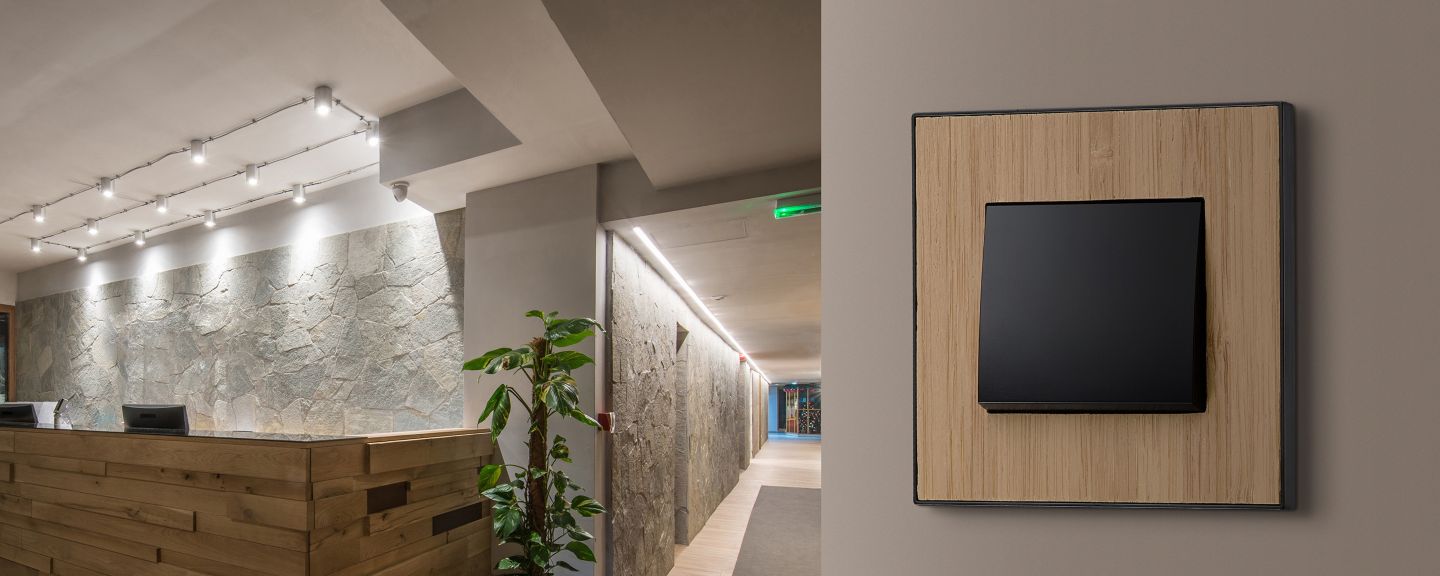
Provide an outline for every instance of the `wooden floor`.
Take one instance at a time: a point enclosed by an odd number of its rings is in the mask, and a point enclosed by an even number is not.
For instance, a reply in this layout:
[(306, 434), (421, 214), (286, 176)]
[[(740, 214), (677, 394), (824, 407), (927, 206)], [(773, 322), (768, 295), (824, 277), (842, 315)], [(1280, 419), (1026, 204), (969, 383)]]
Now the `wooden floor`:
[(676, 564), (668, 576), (730, 576), (733, 572), (753, 506), (762, 485), (811, 488), (821, 488), (821, 442), (814, 438), (801, 438), (772, 435), (769, 441), (742, 474), (738, 484), (720, 505), (694, 540), (688, 546), (676, 546)]

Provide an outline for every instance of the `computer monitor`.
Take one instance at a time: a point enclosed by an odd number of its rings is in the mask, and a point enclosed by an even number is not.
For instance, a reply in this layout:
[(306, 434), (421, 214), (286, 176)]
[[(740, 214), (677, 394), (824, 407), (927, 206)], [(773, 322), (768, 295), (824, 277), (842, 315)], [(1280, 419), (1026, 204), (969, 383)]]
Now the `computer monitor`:
[(189, 429), (185, 405), (155, 405), (127, 404), (122, 406), (122, 415), (127, 430), (184, 432)]
[(28, 403), (5, 403), (0, 405), (0, 424), (35, 424), (38, 422), (33, 405)]

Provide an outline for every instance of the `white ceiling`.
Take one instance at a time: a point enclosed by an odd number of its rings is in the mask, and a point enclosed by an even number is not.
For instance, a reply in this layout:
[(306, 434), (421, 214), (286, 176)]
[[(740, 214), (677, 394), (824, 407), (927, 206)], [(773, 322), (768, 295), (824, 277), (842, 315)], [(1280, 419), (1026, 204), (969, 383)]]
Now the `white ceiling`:
[[(0, 218), (21, 213), (160, 155), (307, 96), (317, 84), (330, 84), (338, 97), (371, 118), (387, 115), (464, 87), (516, 136), (520, 144), (410, 177), (412, 199), (432, 210), (460, 206), (469, 192), (585, 165), (634, 157), (659, 188), (819, 157), (819, 1), (624, 0), (602, 4), (507, 0), (126, 0), (0, 0)], [(774, 222), (769, 199), (757, 199), (641, 218), (665, 247), (666, 253), (703, 296), (726, 296), (709, 306), (775, 381), (819, 378), (819, 215)], [(51, 207), (43, 226), (25, 216), (0, 225), (0, 274), (20, 272), (74, 256), (62, 248), (31, 255), (27, 240), (122, 209), (345, 134), (358, 126), (354, 118), (338, 112), (323, 119), (298, 106), (209, 145), (210, 163), (197, 167), (180, 154), (118, 180), (119, 199), (104, 200), (93, 190)], [(260, 191), (248, 189), (236, 178), (174, 198), (169, 216), (144, 207), (106, 222), (95, 240), (77, 230), (54, 239), (73, 246), (116, 238), (172, 220), (377, 161), (377, 151), (356, 136), (265, 169)], [(373, 169), (331, 183), (373, 176)]]
[(664, 188), (818, 158), (820, 153), (820, 0), (610, 0), (602, 1), (545, 0), (550, 13), (656, 188)]
[[(821, 214), (815, 214), (780, 220), (773, 219), (774, 199), (758, 198), (631, 219), (610, 226), (648, 260), (652, 259), (632, 232), (634, 225), (645, 230), (692, 288), (772, 382), (821, 380), (820, 337), (821, 319)], [(663, 269), (658, 262), (650, 262), (658, 271)]]
[[(331, 84), (336, 96), (370, 117), (393, 112), (456, 89), (460, 84), (378, 1), (330, 0), (233, 2), (185, 0), (129, 0), (125, 2), (0, 0), (0, 185), (0, 218), (29, 210), (29, 205), (51, 201), (170, 151), (185, 147), (190, 139), (215, 134), (311, 94), (316, 84)], [(279, 157), (356, 129), (356, 118), (338, 112), (321, 119), (306, 106), (291, 109), (208, 145), (211, 162), (198, 168), (180, 154), (118, 180), (119, 198), (105, 200), (94, 190), (51, 207), (45, 224), (37, 225), (28, 215), (0, 226), (0, 272), (16, 272), (72, 257), (72, 252), (52, 247), (39, 255), (29, 253), (27, 238), (82, 224), (85, 218), (102, 215), (241, 169), (244, 164)], [(229, 205), (260, 194), (234, 179), (175, 198), (168, 216), (145, 207), (104, 223), (96, 240), (78, 231), (54, 239), (74, 246), (127, 235), (132, 228), (150, 228), (207, 209)], [(262, 192), (281, 189), (296, 181), (311, 181), (376, 161), (376, 151), (354, 137), (267, 168), (262, 174)], [(332, 185), (367, 175), (362, 173), (327, 184)]]

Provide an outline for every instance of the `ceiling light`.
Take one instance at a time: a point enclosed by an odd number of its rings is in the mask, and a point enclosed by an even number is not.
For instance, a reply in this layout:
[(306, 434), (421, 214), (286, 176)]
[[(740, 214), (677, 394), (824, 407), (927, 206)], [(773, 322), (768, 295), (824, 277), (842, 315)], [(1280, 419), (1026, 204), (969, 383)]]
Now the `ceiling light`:
[(397, 203), (404, 202), (408, 197), (408, 191), (409, 183), (405, 181), (400, 181), (391, 185), (392, 192), (395, 200)]
[(252, 187), (259, 186), (258, 166), (255, 164), (247, 164), (245, 168), (245, 178), (248, 185)]
[(32, 205), (32, 215), (35, 222), (42, 223), (46, 221), (46, 207), (43, 205)]
[(638, 226), (631, 229), (653, 257), (681, 288), (698, 309), (710, 320), (712, 324), (734, 348), (766, 381), (770, 380), (747, 352), (740, 346), (738, 342), (704, 303), (666, 257), (660, 251), (658, 247), (648, 235)]
[(214, 210), (206, 210), (204, 214), (204, 225), (207, 227), (213, 228), (217, 225), (216, 219), (216, 215)]
[(377, 147), (380, 142), (380, 136), (378, 126), (378, 121), (368, 121), (366, 131), (366, 142), (372, 147)]
[(89, 235), (94, 236), (98, 235), (99, 231), (99, 225), (97, 220), (93, 218), (86, 220), (86, 230)]
[(317, 114), (321, 116), (327, 116), (334, 106), (334, 100), (332, 91), (329, 86), (322, 85), (317, 87), (314, 94), (314, 109)]
[(83, 247), (77, 249), (77, 261), (84, 262), (88, 260), (88, 249)]
[(292, 186), (292, 195), (293, 201), (297, 204), (304, 204), (306, 201), (306, 191), (305, 184), (301, 183), (298, 183)]
[(133, 241), (136, 246), (144, 246), (146, 243), (146, 232), (142, 230), (138, 230), (134, 232)]
[(206, 162), (206, 141), (201, 139), (193, 139), (190, 144), (191, 161), (196, 164), (202, 164)]
[(112, 198), (115, 194), (113, 179), (106, 177), (101, 178), (99, 187), (102, 195), (106, 198)]
[(41, 253), (41, 240), (37, 238), (31, 238), (30, 241), (30, 250), (34, 253)]
[(169, 200), (168, 196), (157, 196), (155, 200), (156, 211), (162, 214), (168, 213), (169, 209)]

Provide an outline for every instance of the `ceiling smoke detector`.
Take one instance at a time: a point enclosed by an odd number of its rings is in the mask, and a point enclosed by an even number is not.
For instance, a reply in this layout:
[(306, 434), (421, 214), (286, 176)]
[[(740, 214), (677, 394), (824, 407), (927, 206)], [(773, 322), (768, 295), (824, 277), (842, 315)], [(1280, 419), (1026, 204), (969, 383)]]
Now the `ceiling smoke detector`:
[(409, 183), (405, 181), (401, 181), (392, 184), (391, 187), (394, 198), (397, 203), (404, 203), (408, 197), (408, 193)]

